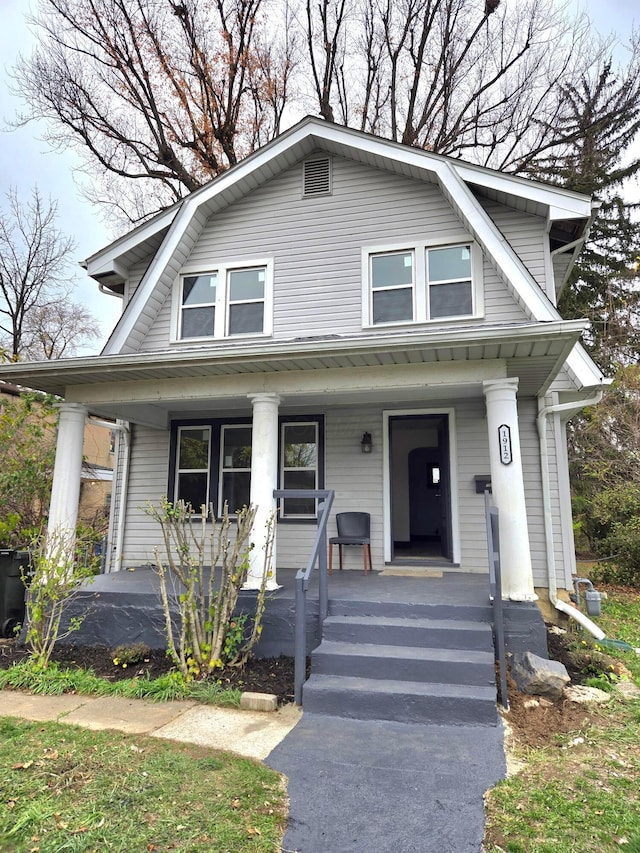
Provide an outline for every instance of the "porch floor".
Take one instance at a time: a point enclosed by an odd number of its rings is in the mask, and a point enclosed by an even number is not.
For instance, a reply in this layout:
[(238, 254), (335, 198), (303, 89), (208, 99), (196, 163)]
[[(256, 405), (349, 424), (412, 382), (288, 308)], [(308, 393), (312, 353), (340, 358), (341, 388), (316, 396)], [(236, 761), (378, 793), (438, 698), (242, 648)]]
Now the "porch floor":
[[(441, 577), (435, 577), (412, 570), (409, 574), (388, 574), (383, 571), (373, 571), (365, 576), (361, 570), (345, 570), (341, 572), (336, 569), (329, 578), (329, 598), (383, 602), (433, 603), (486, 606), (489, 602), (489, 584), (488, 575), (457, 572), (443, 572)], [(87, 591), (98, 593), (125, 593), (129, 595), (146, 595), (159, 593), (159, 582), (155, 572), (150, 566), (143, 566), (135, 569), (99, 575), (86, 586)], [(295, 579), (298, 569), (277, 569), (277, 581), (280, 588), (269, 592), (270, 599), (293, 599), (295, 595)], [(318, 598), (318, 572), (313, 572), (309, 586), (309, 598)]]

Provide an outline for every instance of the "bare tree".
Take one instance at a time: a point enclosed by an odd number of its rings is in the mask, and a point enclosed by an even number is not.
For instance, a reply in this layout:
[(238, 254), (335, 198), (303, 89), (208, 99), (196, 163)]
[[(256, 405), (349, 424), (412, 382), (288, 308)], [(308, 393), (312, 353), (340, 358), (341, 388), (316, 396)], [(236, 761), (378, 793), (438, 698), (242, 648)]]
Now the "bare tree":
[(47, 360), (74, 356), (80, 347), (100, 338), (100, 332), (94, 317), (84, 306), (70, 301), (68, 297), (60, 298), (48, 305), (34, 307), (25, 318), (20, 356), (24, 359), (35, 360)]
[(2, 343), (8, 356), (14, 360), (22, 355), (28, 316), (36, 309), (49, 306), (68, 294), (70, 283), (66, 270), (70, 254), (74, 247), (73, 241), (63, 235), (56, 225), (57, 205), (54, 201), (45, 202), (35, 187), (28, 202), (20, 202), (16, 189), (10, 189), (6, 196), (8, 204), (7, 210), (0, 213), (0, 333), (4, 339)]
[(270, 21), (278, 47), (271, 47), (267, 32), (266, 0), (41, 0), (36, 24), (40, 33), (40, 46), (29, 59), (20, 58), (15, 73), (16, 88), (29, 102), (29, 111), (21, 119), (44, 118), (50, 122), (50, 142), (77, 147), (92, 174), (100, 178), (94, 194), (115, 207), (133, 221), (172, 203), (242, 159), (257, 145), (277, 135), (294, 65), (291, 40), (276, 38), (278, 31), (275, 20)]
[[(39, 0), (39, 46), (31, 57), (20, 60), (15, 71), (15, 89), (29, 105), (21, 120), (47, 119), (52, 143), (78, 149), (89, 176), (88, 196), (133, 222), (172, 204), (279, 134), (284, 121), (294, 121), (305, 110), (408, 145), (510, 171), (524, 171), (531, 160), (569, 142), (581, 129), (571, 125), (572, 114), (565, 95), (588, 68), (608, 55), (612, 45), (594, 38), (585, 15), (571, 20), (558, 0), (520, 0), (509, 4), (494, 0)], [(631, 37), (631, 58), (640, 53), (639, 39)], [(632, 73), (633, 60), (621, 75)]]

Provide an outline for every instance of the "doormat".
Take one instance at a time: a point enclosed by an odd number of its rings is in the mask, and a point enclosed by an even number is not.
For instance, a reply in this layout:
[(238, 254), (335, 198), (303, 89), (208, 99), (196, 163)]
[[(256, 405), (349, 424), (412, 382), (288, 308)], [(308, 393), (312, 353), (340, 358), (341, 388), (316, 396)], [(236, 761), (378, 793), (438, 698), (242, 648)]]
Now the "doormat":
[(382, 576), (405, 576), (419, 578), (443, 578), (443, 571), (435, 570), (424, 570), (417, 568), (403, 567), (405, 568), (386, 568), (378, 573)]

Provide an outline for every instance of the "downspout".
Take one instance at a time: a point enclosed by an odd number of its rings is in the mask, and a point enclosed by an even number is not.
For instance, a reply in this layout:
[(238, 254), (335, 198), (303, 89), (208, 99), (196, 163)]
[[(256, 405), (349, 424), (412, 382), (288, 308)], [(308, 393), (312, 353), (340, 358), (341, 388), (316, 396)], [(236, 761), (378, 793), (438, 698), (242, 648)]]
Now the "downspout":
[(556, 567), (553, 540), (553, 521), (551, 509), (551, 497), (548, 452), (547, 433), (547, 415), (565, 411), (579, 409), (598, 404), (602, 398), (604, 389), (600, 388), (592, 397), (584, 400), (547, 406), (542, 406), (543, 400), (539, 398), (539, 413), (537, 417), (537, 424), (540, 446), (540, 450), (546, 556), (548, 571), (548, 585), (549, 599), (555, 608), (576, 621), (594, 636), (597, 641), (605, 638), (605, 634), (602, 629), (576, 608), (572, 607), (557, 597)]
[(122, 459), (122, 475), (119, 493), (118, 517), (116, 531), (115, 551), (113, 560), (109, 560), (108, 569), (110, 573), (121, 569), (124, 534), (126, 499), (128, 488), (131, 435), (130, 423), (118, 419), (116, 422), (104, 421), (88, 417), (87, 422), (114, 430), (119, 432), (121, 437), (124, 441), (124, 451)]

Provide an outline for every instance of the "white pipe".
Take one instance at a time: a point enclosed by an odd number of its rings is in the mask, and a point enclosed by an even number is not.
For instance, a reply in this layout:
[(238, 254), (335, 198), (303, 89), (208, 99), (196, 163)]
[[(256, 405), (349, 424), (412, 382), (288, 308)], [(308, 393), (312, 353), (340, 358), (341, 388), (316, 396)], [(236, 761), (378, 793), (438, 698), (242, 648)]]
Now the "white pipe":
[(576, 621), (592, 634), (596, 640), (601, 640), (605, 638), (605, 634), (603, 630), (593, 622), (579, 610), (557, 598), (553, 603), (557, 609)]
[(118, 293), (114, 291), (101, 282), (98, 282), (98, 288), (99, 292), (103, 294), (121, 299), (123, 299), (123, 294)]
[(576, 608), (570, 606), (557, 598), (556, 566), (553, 539), (553, 521), (551, 505), (547, 434), (547, 415), (574, 409), (580, 409), (597, 404), (601, 401), (604, 389), (600, 388), (591, 398), (575, 402), (543, 406), (543, 400), (539, 399), (540, 409), (537, 418), (537, 427), (539, 436), (544, 520), (545, 542), (548, 576), (548, 584), (549, 598), (554, 607), (579, 623), (598, 640), (604, 639), (605, 634), (597, 625)]
[[(87, 422), (93, 424), (105, 427), (118, 432), (124, 440), (124, 453), (122, 459), (122, 476), (119, 489), (120, 500), (119, 504), (115, 546), (113, 561), (109, 555), (106, 565), (107, 572), (119, 571), (121, 567), (124, 534), (126, 499), (128, 487), (131, 433), (129, 422), (119, 420), (112, 422), (87, 417)], [(111, 532), (113, 529), (110, 523)]]

